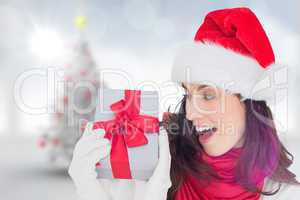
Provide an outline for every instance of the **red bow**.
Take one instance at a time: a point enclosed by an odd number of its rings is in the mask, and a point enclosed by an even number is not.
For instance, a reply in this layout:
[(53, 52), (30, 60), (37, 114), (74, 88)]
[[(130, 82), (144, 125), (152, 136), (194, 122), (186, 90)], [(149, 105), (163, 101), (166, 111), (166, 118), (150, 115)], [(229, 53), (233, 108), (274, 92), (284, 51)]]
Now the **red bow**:
[(140, 115), (140, 97), (141, 91), (131, 90), (125, 90), (125, 98), (110, 105), (110, 109), (115, 113), (115, 118), (111, 120), (105, 121), (98, 121), (93, 124), (93, 129), (97, 129), (102, 128), (106, 132), (104, 137), (110, 140), (112, 146), (110, 154), (110, 158), (112, 170), (114, 178), (127, 179), (131, 179), (130, 167), (129, 162), (128, 156), (127, 147), (135, 147), (145, 145), (149, 143), (144, 133), (149, 133), (158, 132), (159, 128), (159, 123), (158, 118), (152, 116), (146, 115)]

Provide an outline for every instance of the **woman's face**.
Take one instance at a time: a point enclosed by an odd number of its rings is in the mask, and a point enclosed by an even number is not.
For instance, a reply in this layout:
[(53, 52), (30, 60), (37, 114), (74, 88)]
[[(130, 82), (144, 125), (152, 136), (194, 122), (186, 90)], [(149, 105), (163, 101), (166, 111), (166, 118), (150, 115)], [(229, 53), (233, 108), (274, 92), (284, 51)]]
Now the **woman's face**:
[(245, 107), (243, 103), (237, 95), (229, 94), (223, 90), (209, 86), (192, 84), (183, 84), (187, 94), (186, 103), (186, 115), (187, 119), (191, 120), (195, 128), (198, 135), (198, 140), (203, 147), (206, 153), (212, 156), (218, 156), (223, 154), (235, 147), (241, 147), (243, 144), (245, 125)]

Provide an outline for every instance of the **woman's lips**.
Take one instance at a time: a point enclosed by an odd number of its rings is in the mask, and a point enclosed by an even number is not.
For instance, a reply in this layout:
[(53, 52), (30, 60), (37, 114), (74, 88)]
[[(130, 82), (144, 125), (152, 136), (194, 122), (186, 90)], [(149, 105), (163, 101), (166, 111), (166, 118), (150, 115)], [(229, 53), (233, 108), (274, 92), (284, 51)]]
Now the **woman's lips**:
[(197, 134), (200, 142), (203, 143), (209, 142), (208, 141), (213, 135), (217, 130), (218, 129), (214, 127), (203, 131), (196, 131)]

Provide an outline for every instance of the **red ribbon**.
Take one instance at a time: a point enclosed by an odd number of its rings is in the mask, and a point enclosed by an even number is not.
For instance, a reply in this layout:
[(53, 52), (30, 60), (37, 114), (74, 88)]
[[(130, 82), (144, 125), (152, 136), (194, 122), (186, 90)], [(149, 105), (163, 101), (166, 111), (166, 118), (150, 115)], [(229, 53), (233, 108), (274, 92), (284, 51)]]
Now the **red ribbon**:
[(113, 174), (114, 178), (126, 179), (130, 179), (132, 178), (130, 170), (130, 166), (128, 156), (127, 147), (135, 147), (145, 145), (149, 143), (144, 133), (151, 133), (158, 132), (159, 128), (159, 123), (158, 118), (152, 116), (146, 115), (140, 115), (140, 97), (141, 91), (135, 90), (125, 90), (125, 97), (121, 100), (114, 103), (109, 106), (115, 115), (114, 119), (106, 121), (98, 121), (93, 124), (93, 129), (98, 129), (102, 128), (106, 132), (104, 137), (111, 140), (111, 145), (110, 160)]

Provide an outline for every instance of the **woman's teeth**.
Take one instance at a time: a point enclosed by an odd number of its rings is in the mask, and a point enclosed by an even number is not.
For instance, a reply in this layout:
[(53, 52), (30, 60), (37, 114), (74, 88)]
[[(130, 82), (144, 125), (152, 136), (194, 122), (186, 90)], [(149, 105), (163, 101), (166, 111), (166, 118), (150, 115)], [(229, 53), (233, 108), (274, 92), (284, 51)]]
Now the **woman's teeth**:
[(214, 132), (218, 129), (214, 127), (195, 127), (197, 132), (200, 134), (204, 134), (208, 132), (212, 132), (210, 131)]
[(211, 127), (205, 126), (207, 127), (195, 127), (196, 131), (196, 133), (199, 137), (199, 141), (203, 144), (208, 142), (209, 140), (214, 134), (217, 130), (217, 128), (215, 127)]

